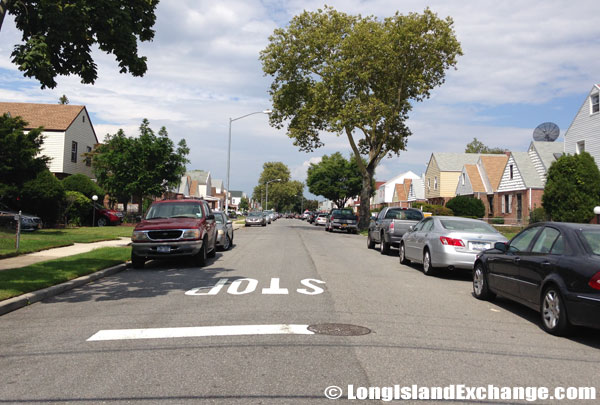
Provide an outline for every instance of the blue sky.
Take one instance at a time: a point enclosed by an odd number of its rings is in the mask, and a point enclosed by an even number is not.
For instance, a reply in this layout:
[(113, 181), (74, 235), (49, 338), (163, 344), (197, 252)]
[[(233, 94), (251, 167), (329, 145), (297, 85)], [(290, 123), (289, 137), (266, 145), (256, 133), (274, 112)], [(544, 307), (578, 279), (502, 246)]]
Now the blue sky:
[[(465, 55), (458, 59), (457, 70), (448, 72), (445, 84), (434, 91), (431, 98), (415, 106), (408, 123), (413, 133), (400, 157), (383, 160), (377, 171), (377, 180), (386, 180), (407, 170), (422, 173), (432, 152), (463, 152), (466, 144), (476, 137), (487, 145), (519, 151), (527, 150), (534, 127), (549, 120), (560, 126), (561, 138), (595, 82), (600, 84), (600, 23), (600, 2), (592, 0), (558, 1), (504, 1), (333, 0), (326, 3), (341, 11), (384, 18), (395, 13), (422, 12), (427, 6), (441, 17), (451, 16)], [(143, 117), (157, 130), (164, 125), (175, 142), (184, 137), (191, 149), (189, 169), (209, 170), (214, 178), (226, 179), (228, 119), (271, 108), (267, 92), (270, 81), (262, 72), (258, 54), (267, 44), (269, 35), (305, 9), (316, 10), (325, 4), (319, 1), (247, 0), (229, 1), (180, 0), (161, 2), (157, 10), (156, 36), (153, 42), (140, 45), (141, 53), (148, 57), (149, 71), (143, 79), (120, 74), (113, 57), (97, 52), (94, 56), (99, 68), (99, 79), (95, 85), (82, 85), (76, 77), (59, 77), (57, 88), (41, 90), (35, 81), (24, 78), (10, 61), (10, 51), (21, 39), (8, 15), (0, 32), (0, 101), (54, 103), (65, 93), (73, 104), (86, 105), (100, 140), (122, 127), (128, 135), (135, 135)], [(298, 152), (284, 131), (270, 128), (265, 115), (257, 114), (234, 122), (232, 128), (231, 188), (250, 193), (257, 182), (264, 162), (280, 161), (288, 165), (294, 179), (303, 181), (309, 163), (318, 162), (322, 155), (340, 151), (349, 156), (350, 150), (344, 137), (324, 133), (325, 147), (311, 153)]]

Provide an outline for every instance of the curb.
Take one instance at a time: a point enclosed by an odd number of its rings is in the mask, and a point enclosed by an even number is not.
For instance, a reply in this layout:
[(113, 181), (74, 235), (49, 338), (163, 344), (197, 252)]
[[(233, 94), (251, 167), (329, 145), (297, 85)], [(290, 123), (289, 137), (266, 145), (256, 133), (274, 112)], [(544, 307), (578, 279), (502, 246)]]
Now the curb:
[(102, 270), (53, 286), (43, 289), (20, 295), (6, 300), (0, 301), (0, 316), (13, 311), (50, 297), (55, 296), (64, 292), (84, 285), (99, 279), (122, 271), (127, 268), (127, 263), (123, 263), (118, 265)]

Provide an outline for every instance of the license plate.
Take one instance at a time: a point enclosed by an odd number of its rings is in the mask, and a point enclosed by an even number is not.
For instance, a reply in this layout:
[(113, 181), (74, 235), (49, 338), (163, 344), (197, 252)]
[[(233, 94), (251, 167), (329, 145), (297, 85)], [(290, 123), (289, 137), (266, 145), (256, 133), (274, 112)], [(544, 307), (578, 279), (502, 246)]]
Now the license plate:
[(341, 224), (342, 229), (343, 228), (347, 227), (347, 224)]
[(169, 253), (171, 249), (170, 246), (158, 246), (157, 248), (157, 252), (160, 253)]
[(489, 248), (489, 245), (486, 243), (482, 243), (472, 242), (471, 245), (471, 249), (479, 251), (484, 250)]

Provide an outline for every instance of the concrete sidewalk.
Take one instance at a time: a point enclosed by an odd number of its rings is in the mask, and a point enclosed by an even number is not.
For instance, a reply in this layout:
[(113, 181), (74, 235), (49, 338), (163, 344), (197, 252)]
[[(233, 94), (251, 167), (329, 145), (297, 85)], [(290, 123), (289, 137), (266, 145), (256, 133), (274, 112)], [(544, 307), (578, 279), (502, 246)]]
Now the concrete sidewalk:
[(117, 240), (104, 241), (88, 243), (75, 243), (74, 245), (63, 247), (50, 249), (9, 258), (4, 259), (0, 259), (0, 271), (4, 270), (24, 267), (33, 264), (41, 262), (70, 256), (91, 251), (92, 250), (103, 247), (125, 247), (129, 245), (132, 239), (124, 237)]

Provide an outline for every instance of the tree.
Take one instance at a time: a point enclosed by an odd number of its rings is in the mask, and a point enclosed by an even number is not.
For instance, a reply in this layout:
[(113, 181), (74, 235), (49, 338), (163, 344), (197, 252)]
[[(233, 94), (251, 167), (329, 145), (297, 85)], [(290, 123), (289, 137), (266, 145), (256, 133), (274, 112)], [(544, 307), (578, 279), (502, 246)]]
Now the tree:
[(397, 155), (406, 148), (406, 138), (412, 133), (405, 124), (413, 103), (429, 98), (431, 90), (443, 83), (446, 69), (455, 66), (457, 57), (463, 53), (453, 31), (451, 18), (440, 19), (427, 8), (422, 14), (396, 15), (380, 21), (375, 17), (351, 16), (326, 7), (315, 12), (306, 11), (292, 19), (286, 28), (276, 29), (260, 56), (265, 74), (274, 77), (269, 91), (273, 102), (273, 112), (270, 116), (270, 124), (280, 129), (287, 125), (287, 134), (301, 150), (309, 152), (323, 145), (319, 134), (326, 132), (345, 135), (355, 156), (362, 175), (362, 184), (359, 228), (366, 229), (370, 216), (368, 202), (372, 192), (375, 169), (383, 157)]
[(94, 195), (98, 196), (101, 201), (105, 193), (98, 185), (87, 176), (83, 174), (74, 174), (63, 179), (62, 182), (65, 191), (69, 191), (78, 192), (84, 195), (85, 197), (90, 198)]
[[(293, 206), (295, 201), (301, 196), (304, 186), (300, 181), (290, 181), (291, 176), (289, 168), (281, 162), (266, 162), (263, 166), (263, 170), (260, 176), (258, 183), (253, 192), (253, 199), (264, 202), (263, 209), (274, 209), (277, 211), (282, 211), (289, 206)], [(269, 182), (268, 191), (268, 208), (266, 202), (266, 183)], [(273, 181), (279, 179), (279, 181)]]
[(542, 205), (548, 217), (555, 221), (565, 222), (588, 223), (594, 216), (593, 210), (595, 206), (600, 205), (600, 172), (592, 156), (586, 152), (575, 155), (565, 155), (556, 160), (549, 168), (544, 193), (542, 197)]
[(65, 192), (61, 183), (48, 169), (44, 169), (35, 178), (24, 183), (22, 190), (20, 191), (19, 204), (19, 208), (26, 212), (32, 213), (41, 217), (44, 223), (49, 224), (56, 224), (62, 216), (62, 211), (65, 200)]
[(132, 195), (144, 198), (161, 196), (169, 189), (177, 185), (185, 171), (189, 150), (184, 139), (179, 142), (176, 150), (173, 141), (168, 138), (168, 134), (165, 127), (160, 128), (157, 136), (150, 127), (148, 120), (144, 119), (139, 129), (140, 133), (138, 138), (127, 137), (121, 129), (115, 135), (107, 135), (105, 143), (98, 146), (92, 154), (93, 158), (93, 170), (100, 186), (109, 194), (123, 204), (126, 210), (127, 202)]
[(239, 206), (239, 210), (244, 211), (248, 211), (249, 209), (249, 202), (248, 198), (244, 197), (243, 197), (240, 202)]
[(66, 95), (63, 94), (59, 99), (59, 104), (64, 105), (68, 105), (70, 102)]
[(358, 195), (362, 189), (362, 176), (355, 159), (346, 160), (341, 153), (337, 152), (329, 156), (325, 155), (320, 162), (316, 164), (312, 163), (308, 169), (307, 174), (307, 185), (311, 193), (322, 196), (334, 202), (338, 208), (343, 208), (348, 200), (353, 197)]
[(453, 214), (457, 216), (468, 217), (483, 218), (485, 215), (485, 207), (482, 201), (478, 199), (471, 196), (460, 195), (451, 199), (446, 203), (446, 207), (452, 210)]
[(485, 145), (475, 137), (472, 142), (466, 145), (465, 153), (473, 153), (496, 154), (503, 154), (507, 151), (501, 148), (495, 147), (497, 148), (491, 148)]
[(151, 41), (154, 36), (155, 11), (158, 0), (7, 0), (0, 0), (0, 29), (6, 11), (14, 16), (17, 29), (22, 32), (22, 44), (15, 46), (12, 55), (12, 62), (16, 64), (26, 77), (33, 77), (39, 81), (42, 88), (56, 86), (55, 76), (75, 74), (82, 78), (82, 83), (94, 83), (97, 78), (97, 66), (91, 56), (93, 49), (97, 47), (106, 53), (114, 55), (119, 65), (121, 74), (129, 71), (133, 76), (143, 76), (147, 70), (146, 57), (138, 55), (138, 41)]
[(34, 179), (42, 172), (46, 170), (50, 157), (40, 155), (41, 148), (43, 141), (42, 128), (33, 129), (26, 133), (24, 131), (27, 123), (19, 117), (12, 118), (7, 114), (2, 114), (0, 118), (0, 198), (13, 206), (17, 205), (16, 201), (20, 197), (24, 183)]

